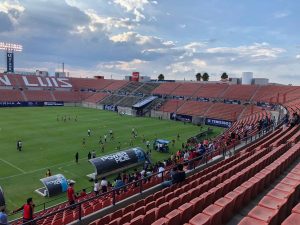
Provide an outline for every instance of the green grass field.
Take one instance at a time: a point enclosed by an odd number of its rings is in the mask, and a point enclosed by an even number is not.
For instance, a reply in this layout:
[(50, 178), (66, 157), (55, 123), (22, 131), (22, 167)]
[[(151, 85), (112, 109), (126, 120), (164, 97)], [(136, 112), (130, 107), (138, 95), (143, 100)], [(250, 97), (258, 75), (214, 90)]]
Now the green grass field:
[[(148, 140), (153, 141), (156, 137), (170, 140), (176, 139), (177, 133), (180, 133), (180, 139), (174, 148), (171, 147), (171, 152), (179, 149), (182, 143), (188, 138), (200, 132), (199, 127), (190, 124), (149, 118), (140, 118), (125, 116), (119, 116), (115, 113), (106, 111), (76, 107), (39, 107), (35, 108), (4, 108), (0, 110), (0, 185), (4, 190), (8, 209), (11, 210), (23, 204), (28, 197), (33, 197), (36, 204), (51, 200), (48, 198), (43, 198), (33, 191), (41, 186), (39, 179), (44, 177), (47, 169), (50, 168), (53, 174), (61, 173), (65, 175), (67, 179), (72, 179), (76, 181), (76, 190), (93, 185), (88, 180), (86, 175), (94, 171), (92, 166), (87, 161), (87, 152), (96, 149), (97, 156), (101, 155), (99, 139), (112, 128), (115, 135), (115, 141), (108, 141), (105, 147), (105, 154), (115, 151), (119, 141), (121, 142), (121, 149), (125, 149), (129, 147), (129, 141), (131, 137), (131, 130), (134, 126), (138, 133), (138, 137), (134, 142), (134, 146), (146, 147), (142, 140), (142, 134)], [(153, 161), (161, 160), (169, 156), (168, 154), (153, 152), (152, 157)], [(19, 138), (23, 143), (23, 152), (18, 152), (16, 148), (16, 142)], [(60, 119), (62, 115), (67, 115), (67, 122), (57, 121), (57, 114)], [(220, 133), (223, 129), (214, 127), (213, 137)], [(79, 152), (80, 162), (76, 165), (74, 157), (77, 151)], [(88, 128), (92, 130), (92, 136), (88, 138), (87, 133)], [(52, 204), (65, 200), (65, 198), (53, 200)], [(86, 145), (82, 146), (82, 139), (86, 137)], [(76, 123), (74, 120), (75, 116), (79, 119)], [(72, 117), (68, 121), (68, 115)]]

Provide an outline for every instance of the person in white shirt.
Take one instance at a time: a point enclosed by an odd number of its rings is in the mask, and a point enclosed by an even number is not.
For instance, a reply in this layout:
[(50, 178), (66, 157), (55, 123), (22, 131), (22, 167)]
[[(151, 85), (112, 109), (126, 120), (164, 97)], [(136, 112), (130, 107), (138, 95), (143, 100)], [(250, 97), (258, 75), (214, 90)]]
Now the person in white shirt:
[(94, 191), (95, 195), (98, 195), (99, 193), (100, 187), (100, 183), (99, 185), (98, 180), (95, 180), (94, 185)]
[(189, 152), (187, 150), (184, 154), (184, 161), (188, 161), (189, 156)]
[(163, 176), (163, 172), (165, 171), (164, 165), (162, 164), (161, 163), (158, 169), (158, 173), (157, 177), (161, 178)]
[(101, 188), (103, 193), (107, 192), (108, 186), (108, 182), (104, 176), (101, 181)]

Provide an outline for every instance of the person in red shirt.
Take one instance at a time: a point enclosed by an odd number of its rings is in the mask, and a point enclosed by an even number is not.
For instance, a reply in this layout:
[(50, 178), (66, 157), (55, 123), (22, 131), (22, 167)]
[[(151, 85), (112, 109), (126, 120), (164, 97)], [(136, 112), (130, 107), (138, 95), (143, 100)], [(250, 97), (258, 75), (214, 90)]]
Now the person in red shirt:
[(87, 189), (82, 189), (81, 193), (80, 194), (81, 199), (82, 198), (86, 196), (87, 195), (86, 190)]
[(73, 205), (75, 204), (76, 196), (74, 189), (74, 184), (75, 183), (71, 182), (70, 181), (69, 186), (67, 190), (67, 196), (69, 204), (69, 205)]
[(18, 209), (13, 211), (15, 213), (20, 211), (23, 210), (23, 223), (25, 223), (29, 225), (34, 225), (36, 224), (35, 222), (27, 223), (30, 221), (34, 219), (33, 213), (34, 215), (34, 211), (35, 203), (34, 205), (33, 200), (32, 198), (28, 198), (27, 201), (27, 203), (23, 205), (23, 206)]

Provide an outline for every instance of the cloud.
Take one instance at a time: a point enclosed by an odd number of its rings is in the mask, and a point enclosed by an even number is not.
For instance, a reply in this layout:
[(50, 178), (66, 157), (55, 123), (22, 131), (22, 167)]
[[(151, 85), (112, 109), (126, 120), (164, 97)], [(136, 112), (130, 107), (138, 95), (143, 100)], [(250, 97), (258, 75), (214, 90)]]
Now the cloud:
[(280, 54), (286, 51), (285, 49), (272, 47), (267, 43), (265, 42), (261, 42), (263, 43), (255, 43), (251, 45), (246, 46), (230, 47), (222, 47), (208, 48), (205, 52), (210, 53), (216, 54), (217, 53), (226, 55), (227, 54), (238, 57), (247, 58), (258, 61), (261, 61), (273, 59), (277, 58)]
[(290, 15), (290, 12), (284, 11), (282, 12), (278, 12), (274, 13), (273, 17), (274, 15), (274, 18), (279, 19), (287, 17)]
[(101, 16), (97, 14), (95, 10), (90, 9), (85, 11), (86, 15), (90, 18), (90, 22), (86, 28), (93, 32), (98, 30), (98, 28), (103, 29), (104, 29), (107, 31), (111, 31), (113, 27), (114, 28), (118, 29), (121, 28), (125, 28), (130, 30), (134, 28), (135, 26), (130, 20), (129, 18), (121, 18), (105, 16)]
[[(2, 13), (7, 14), (11, 22), (11, 23), (16, 24), (18, 23), (18, 20), (22, 14), (25, 10), (25, 8), (23, 5), (22, 6), (18, 0), (14, 0), (6, 1), (7, 0), (0, 2), (0, 13)], [(1, 22), (2, 24), (2, 20), (0, 20)]]
[(296, 59), (300, 59), (300, 54), (298, 54), (297, 56), (296, 54)]
[(128, 62), (124, 61), (117, 61), (106, 63), (99, 63), (97, 67), (101, 69), (115, 70), (125, 72), (123, 71), (129, 72), (136, 71), (134, 70), (140, 69), (147, 64), (147, 62), (139, 59), (134, 59)]
[(0, 12), (0, 22), (1, 20), (0, 27), (0, 33), (3, 32), (11, 31), (13, 27), (13, 25), (9, 17), (6, 13)]
[(144, 10), (146, 5), (153, 4), (157, 4), (157, 1), (141, 0), (114, 0), (113, 2), (118, 5), (119, 5), (127, 11), (125, 12), (129, 12), (132, 13), (135, 17), (135, 21), (139, 22), (144, 19), (145, 19), (145, 15), (143, 13)]
[(207, 65), (207, 63), (203, 60), (199, 59), (195, 59), (190, 62), (183, 61), (174, 63), (166, 67), (167, 70), (172, 73), (178, 74), (187, 73), (192, 74), (200, 70), (200, 71), (205, 69)]

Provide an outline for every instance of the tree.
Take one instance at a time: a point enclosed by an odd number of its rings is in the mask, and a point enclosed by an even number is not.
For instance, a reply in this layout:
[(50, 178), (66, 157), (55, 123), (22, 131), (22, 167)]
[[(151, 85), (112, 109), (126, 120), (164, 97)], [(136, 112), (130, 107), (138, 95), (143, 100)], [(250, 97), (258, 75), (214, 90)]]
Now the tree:
[(164, 75), (162, 74), (161, 74), (158, 76), (158, 80), (161, 81), (165, 80), (164, 79)]
[(205, 72), (202, 76), (202, 80), (204, 81), (208, 81), (209, 80), (209, 76), (208, 73)]
[(224, 79), (228, 79), (228, 76), (226, 72), (223, 72), (221, 76), (221, 79), (226, 80)]
[(202, 77), (201, 73), (198, 73), (194, 76), (196, 76), (196, 80), (199, 81), (201, 81)]

